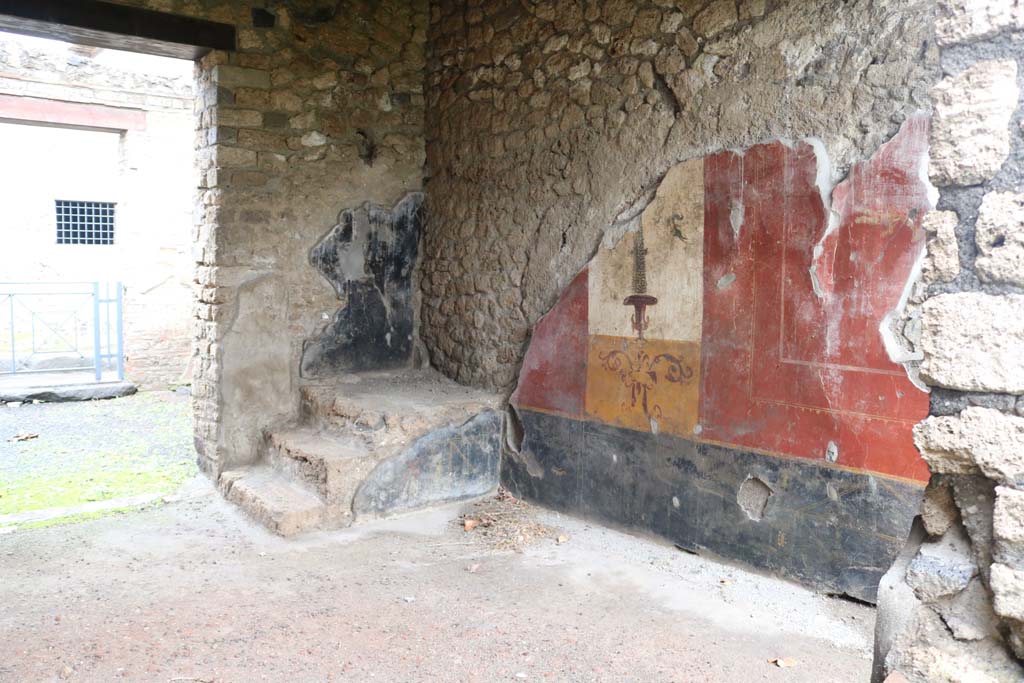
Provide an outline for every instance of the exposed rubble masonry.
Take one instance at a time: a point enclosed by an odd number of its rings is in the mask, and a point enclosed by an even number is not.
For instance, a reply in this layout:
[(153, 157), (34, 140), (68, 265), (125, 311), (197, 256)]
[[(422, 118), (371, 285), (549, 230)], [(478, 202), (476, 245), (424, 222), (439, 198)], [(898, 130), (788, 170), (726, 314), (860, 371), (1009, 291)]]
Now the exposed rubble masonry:
[(916, 526), (899, 558), (879, 586), (873, 683), (896, 679), (916, 683), (969, 680), (990, 683), (1017, 683), (1024, 680), (1024, 367), (1024, 105), (1024, 5), (1008, 0), (941, 0), (935, 29), (941, 53), (942, 76), (931, 92), (933, 114), (928, 174), (938, 191), (938, 210), (925, 217), (928, 239), (922, 282), (909, 294), (909, 308), (917, 308), (921, 380), (931, 386), (930, 416), (914, 429), (914, 439), (932, 474)]

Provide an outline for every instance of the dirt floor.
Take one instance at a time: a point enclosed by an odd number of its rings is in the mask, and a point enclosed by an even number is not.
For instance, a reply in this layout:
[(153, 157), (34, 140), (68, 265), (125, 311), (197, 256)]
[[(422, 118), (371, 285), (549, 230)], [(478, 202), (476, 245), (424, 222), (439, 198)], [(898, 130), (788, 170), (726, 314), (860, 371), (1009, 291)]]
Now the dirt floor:
[[(343, 531), (282, 540), (249, 523), (201, 478), (190, 481), (181, 501), (71, 525), (17, 531), (0, 536), (0, 681), (288, 682), (354, 681), (413, 682), (574, 681), (847, 683), (868, 680), (873, 611), (863, 606), (819, 596), (799, 587), (689, 555), (671, 547), (541, 511), (533, 520), (552, 532), (508, 550), (481, 526), (466, 532), (460, 514), (487, 521), (487, 509), (470, 504)], [(768, 660), (785, 657), (782, 668)]]

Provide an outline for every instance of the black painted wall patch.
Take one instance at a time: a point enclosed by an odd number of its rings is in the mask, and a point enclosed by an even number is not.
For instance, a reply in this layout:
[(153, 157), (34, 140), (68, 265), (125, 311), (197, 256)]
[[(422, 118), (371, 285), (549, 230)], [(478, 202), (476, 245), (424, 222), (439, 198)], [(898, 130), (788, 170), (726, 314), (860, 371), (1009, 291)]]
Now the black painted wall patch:
[(332, 285), (342, 304), (322, 333), (304, 344), (300, 374), (307, 378), (320, 378), (333, 373), (403, 367), (410, 362), (413, 348), (414, 321), (412, 275), (416, 260), (422, 219), (423, 193), (409, 193), (392, 209), (369, 203), (341, 212), (337, 223), (311, 251), (310, 262)]

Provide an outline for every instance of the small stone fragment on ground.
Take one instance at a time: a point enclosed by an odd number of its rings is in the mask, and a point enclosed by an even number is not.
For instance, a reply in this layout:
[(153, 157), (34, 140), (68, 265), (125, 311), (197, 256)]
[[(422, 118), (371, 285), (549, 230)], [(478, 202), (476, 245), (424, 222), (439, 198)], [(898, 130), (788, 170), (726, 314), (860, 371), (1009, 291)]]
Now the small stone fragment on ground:
[(798, 662), (795, 658), (787, 657), (781, 657), (783, 658), (776, 657), (768, 660), (768, 662), (775, 665), (780, 668), (788, 668), (796, 666)]
[(19, 432), (9, 439), (7, 440), (10, 442), (22, 442), (38, 438), (39, 434), (35, 433), (25, 432)]

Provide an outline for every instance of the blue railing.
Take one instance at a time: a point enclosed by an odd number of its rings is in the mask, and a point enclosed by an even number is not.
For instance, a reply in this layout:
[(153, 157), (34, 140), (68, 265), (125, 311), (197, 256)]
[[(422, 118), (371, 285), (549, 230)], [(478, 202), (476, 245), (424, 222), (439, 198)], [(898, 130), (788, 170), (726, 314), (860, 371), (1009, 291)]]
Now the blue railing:
[(0, 284), (0, 374), (13, 374), (93, 371), (96, 381), (102, 381), (105, 371), (116, 372), (118, 380), (124, 378), (123, 319), (123, 288), (121, 283), (81, 282), (65, 283), (9, 282)]

